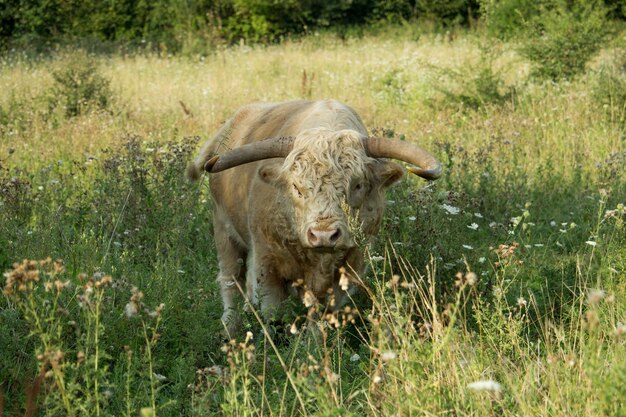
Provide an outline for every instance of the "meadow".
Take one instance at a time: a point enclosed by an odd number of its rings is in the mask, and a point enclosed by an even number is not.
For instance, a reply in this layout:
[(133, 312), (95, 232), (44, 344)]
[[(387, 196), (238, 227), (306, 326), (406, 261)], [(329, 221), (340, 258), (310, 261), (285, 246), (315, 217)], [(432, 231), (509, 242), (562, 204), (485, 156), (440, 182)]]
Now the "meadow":
[[(516, 45), (464, 30), (432, 34), (404, 26), (344, 39), (330, 34), (316, 34), (270, 46), (226, 46), (204, 56), (170, 56), (167, 51), (96, 54), (69, 47), (41, 56), (12, 51), (0, 60), (0, 269), (4, 272), (0, 302), (0, 415), (343, 416), (626, 416), (626, 91), (624, 33), (607, 43), (581, 74), (568, 80), (547, 81), (532, 77), (533, 64), (517, 53)], [(305, 330), (307, 310), (298, 299), (287, 302), (280, 323), (264, 324), (254, 312), (246, 313), (244, 333), (224, 342), (212, 231), (208, 176), (197, 183), (187, 182), (183, 171), (197, 149), (239, 106), (254, 101), (279, 101), (297, 98), (335, 98), (354, 107), (372, 132), (413, 141), (438, 156), (444, 167), (444, 177), (433, 183), (409, 176), (388, 192), (385, 218), (378, 238), (367, 247), (368, 273), (353, 284), (361, 287), (351, 306), (335, 314), (324, 314), (317, 333)]]

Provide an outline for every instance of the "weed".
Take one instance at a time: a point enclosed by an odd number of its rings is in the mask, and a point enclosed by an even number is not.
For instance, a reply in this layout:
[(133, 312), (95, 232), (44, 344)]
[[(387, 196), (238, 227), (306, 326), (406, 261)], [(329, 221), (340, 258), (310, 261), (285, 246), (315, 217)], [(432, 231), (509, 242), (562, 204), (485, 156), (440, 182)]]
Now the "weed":
[(544, 80), (551, 80), (570, 79), (584, 72), (586, 63), (599, 51), (610, 32), (608, 31), (607, 10), (603, 3), (599, 1), (575, 1), (570, 7), (566, 2), (560, 1), (548, 2), (548, 6), (544, 6), (536, 16), (529, 21), (530, 32), (526, 32), (528, 37), (522, 44), (519, 52), (534, 64), (531, 75)]
[(112, 104), (113, 96), (110, 86), (110, 82), (100, 74), (95, 61), (84, 53), (80, 52), (67, 57), (65, 67), (52, 72), (55, 83), (49, 90), (49, 102), (51, 108), (61, 107), (65, 118), (72, 118), (96, 110), (108, 110)]

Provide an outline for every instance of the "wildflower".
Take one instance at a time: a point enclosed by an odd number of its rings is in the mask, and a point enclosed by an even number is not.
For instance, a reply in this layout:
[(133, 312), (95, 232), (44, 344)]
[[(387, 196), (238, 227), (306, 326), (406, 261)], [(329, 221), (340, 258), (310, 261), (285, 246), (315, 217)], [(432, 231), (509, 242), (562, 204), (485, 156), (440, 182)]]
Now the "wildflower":
[(553, 220), (550, 222), (550, 226), (555, 227), (556, 227), (557, 224), (556, 221)]
[(586, 241), (585, 243), (593, 247), (595, 247), (597, 244), (597, 242), (589, 240), (590, 241)]
[(347, 273), (345, 267), (340, 267), (339, 269), (340, 275), (339, 284), (341, 288), (343, 291), (347, 291), (349, 288), (350, 281)]
[(517, 300), (517, 304), (520, 309), (527, 307), (527, 302), (524, 297), (520, 296)]
[(350, 357), (350, 361), (352, 362), (356, 362), (360, 360), (360, 355), (359, 355), (356, 353), (355, 353)]
[(382, 256), (372, 256), (370, 257), (371, 261), (376, 262), (383, 261), (384, 259), (384, 257)]
[(473, 250), (473, 247), (470, 245), (463, 244), (462, 247), (465, 249), (469, 250)]
[(468, 228), (473, 230), (477, 230), (479, 227), (480, 226), (476, 223), (472, 223), (471, 225), (467, 225)]
[(478, 218), (483, 218), (483, 215), (481, 213), (476, 212), (475, 211), (474, 216)]
[(459, 214), (461, 210), (458, 208), (444, 203), (441, 206), (447, 213), (451, 215), (455, 215)]
[(128, 318), (135, 316), (138, 312), (138, 306), (137, 304), (133, 302), (128, 302), (130, 303), (127, 303), (124, 310), (125, 314)]
[(298, 333), (298, 329), (295, 322), (291, 324), (290, 329), (290, 333), (294, 335)]
[(167, 379), (164, 375), (156, 373), (153, 373), (153, 378), (160, 382), (165, 381)]
[(478, 262), (482, 264), (483, 263), (487, 260), (486, 259), (485, 257), (480, 257), (478, 260)]
[(481, 380), (468, 384), (467, 386), (470, 390), (477, 391), (484, 391), (497, 392), (497, 393), (501, 392), (502, 388), (501, 384), (495, 381), (491, 380)]
[(383, 362), (389, 362), (395, 359), (396, 359), (397, 356), (395, 352), (391, 351), (386, 351), (381, 354), (381, 358)]
[(473, 272), (469, 272), (465, 275), (465, 279), (466, 283), (470, 286), (474, 286), (476, 284), (477, 280), (478, 279), (476, 274)]
[(603, 290), (599, 289), (591, 289), (588, 294), (588, 296), (587, 300), (590, 305), (594, 305), (599, 303), (604, 297), (605, 296), (605, 292)]
[(376, 384), (380, 383), (382, 381), (382, 377), (377, 373), (373, 376), (372, 381), (375, 385)]
[(416, 219), (416, 216), (410, 216), (409, 215), (408, 220), (412, 221), (416, 221), (417, 217)]
[(400, 280), (400, 276), (396, 274), (393, 274), (389, 282), (386, 284), (387, 288), (394, 289), (392, 288), (396, 288)]
[(462, 273), (461, 272), (457, 272), (457, 273), (455, 276), (455, 287), (461, 287), (463, 283), (462, 277), (463, 277)]
[(317, 299), (313, 293), (309, 290), (306, 290), (303, 297), (303, 302), (305, 306), (305, 307), (309, 308), (317, 304)]
[(247, 342), (253, 339), (253, 333), (249, 331), (247, 331), (246, 336), (245, 342)]

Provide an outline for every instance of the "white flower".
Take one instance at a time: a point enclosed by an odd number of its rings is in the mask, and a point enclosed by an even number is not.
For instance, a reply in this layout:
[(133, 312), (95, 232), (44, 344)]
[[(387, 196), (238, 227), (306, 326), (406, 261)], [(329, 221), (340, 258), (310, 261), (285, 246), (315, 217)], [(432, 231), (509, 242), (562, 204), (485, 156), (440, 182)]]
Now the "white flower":
[(156, 380), (160, 382), (165, 380), (167, 379), (164, 375), (156, 373), (153, 372), (153, 376)]
[(502, 386), (498, 382), (491, 380), (481, 380), (468, 384), (467, 388), (476, 391), (482, 391), (501, 392)]
[(473, 247), (472, 246), (463, 244), (462, 247), (468, 250), (473, 250)]
[(585, 243), (593, 247), (595, 247), (597, 244), (597, 242), (589, 240), (590, 241), (586, 241)]
[(477, 230), (479, 227), (480, 226), (476, 223), (472, 223), (471, 225), (467, 225), (467, 227), (473, 230)]
[(545, 245), (543, 244), (534, 244), (535, 247), (542, 247)]
[(495, 222), (490, 222), (489, 225), (490, 228), (493, 228), (497, 226), (497, 223)]
[(487, 260), (486, 259), (485, 257), (480, 257), (478, 260), (478, 262), (482, 264), (483, 263)]
[(598, 304), (605, 296), (605, 291), (600, 289), (590, 289), (588, 295), (588, 303), (591, 304)]
[(391, 351), (386, 351), (380, 355), (383, 362), (388, 362), (393, 360), (396, 359), (397, 356), (395, 352)]
[(350, 357), (350, 361), (352, 362), (356, 362), (360, 360), (360, 356), (356, 353), (354, 354)]
[(555, 227), (557, 224), (554, 220), (550, 222), (550, 226)]
[(298, 333), (298, 329), (295, 322), (293, 323), (292, 324), (290, 328), (290, 333), (295, 335), (296, 334)]
[(444, 203), (440, 206), (449, 214), (454, 215), (459, 214), (461, 210), (458, 208)]
[(517, 300), (517, 304), (519, 308), (523, 308), (527, 306), (527, 302), (524, 298), (524, 297), (519, 296)]
[(127, 304), (126, 305), (124, 311), (126, 316), (130, 318), (131, 317), (132, 317), (138, 313), (138, 304), (132, 301)]
[(483, 218), (483, 215), (481, 213), (476, 212), (475, 211), (474, 216), (478, 218)]
[(416, 219), (416, 216), (410, 216), (409, 215), (408, 220), (413, 221), (417, 220)]
[(371, 261), (376, 262), (383, 261), (384, 259), (384, 257), (382, 256), (372, 256), (370, 257)]

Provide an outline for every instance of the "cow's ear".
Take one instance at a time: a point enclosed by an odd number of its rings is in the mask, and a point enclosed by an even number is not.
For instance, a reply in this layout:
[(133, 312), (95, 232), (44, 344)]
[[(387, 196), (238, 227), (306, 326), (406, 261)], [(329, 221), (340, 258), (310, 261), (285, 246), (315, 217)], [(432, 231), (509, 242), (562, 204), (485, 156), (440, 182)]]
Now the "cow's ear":
[(404, 168), (397, 164), (393, 162), (380, 160), (376, 160), (376, 161), (373, 165), (372, 169), (375, 180), (383, 187), (388, 187), (397, 183), (403, 178), (404, 172)]
[(280, 181), (281, 177), (281, 164), (273, 163), (265, 164), (259, 168), (257, 173), (259, 177), (262, 181), (271, 185), (276, 185)]

